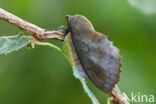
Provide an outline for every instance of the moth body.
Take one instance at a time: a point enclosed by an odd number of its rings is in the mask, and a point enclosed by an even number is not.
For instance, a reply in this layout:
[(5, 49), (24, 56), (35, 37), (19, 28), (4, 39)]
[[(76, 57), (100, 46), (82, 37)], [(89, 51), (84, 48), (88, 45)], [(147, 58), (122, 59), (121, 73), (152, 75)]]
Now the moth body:
[(71, 32), (71, 36), (73, 44), (75, 48), (78, 58), (79, 59), (84, 71), (87, 75), (94, 85), (103, 91), (107, 93), (111, 91), (115, 84), (119, 81), (120, 67), (120, 59), (119, 50), (115, 47), (114, 47), (112, 42), (107, 39), (107, 36), (98, 32), (96, 32), (90, 21), (85, 17), (80, 15), (75, 15), (73, 16), (67, 16), (68, 27), (68, 31)]

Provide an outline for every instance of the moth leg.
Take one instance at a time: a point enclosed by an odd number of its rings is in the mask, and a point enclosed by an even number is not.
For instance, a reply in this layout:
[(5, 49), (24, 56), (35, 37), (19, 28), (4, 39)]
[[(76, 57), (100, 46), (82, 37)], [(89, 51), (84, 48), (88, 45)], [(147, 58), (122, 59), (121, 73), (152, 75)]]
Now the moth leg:
[[(48, 34), (44, 34), (48, 36), (49, 34), (47, 33), (52, 32), (56, 31), (56, 33), (59, 32), (63, 33), (63, 36), (67, 36), (68, 32), (69, 32), (67, 27), (66, 29), (64, 26), (61, 26), (55, 29), (45, 29), (45, 32)], [(50, 33), (50, 35), (51, 35), (51, 34)]]
[(59, 40), (63, 41), (67, 30), (64, 26), (61, 26), (55, 29), (44, 29), (43, 34), (33, 34), (33, 37), (37, 40), (55, 40), (53, 39), (58, 40)]
[(55, 29), (45, 29), (45, 31), (66, 31), (66, 28), (63, 26), (61, 26)]

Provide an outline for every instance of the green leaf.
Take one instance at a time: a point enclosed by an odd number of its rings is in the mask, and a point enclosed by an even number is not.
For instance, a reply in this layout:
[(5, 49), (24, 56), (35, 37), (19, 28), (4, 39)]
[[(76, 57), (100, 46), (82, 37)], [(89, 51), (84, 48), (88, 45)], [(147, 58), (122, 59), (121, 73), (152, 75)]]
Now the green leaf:
[(64, 46), (63, 49), (61, 49), (54, 45), (50, 43), (44, 42), (36, 42), (35, 45), (44, 46), (48, 46), (52, 48), (54, 48), (63, 54), (64, 54), (65, 58), (66, 57), (73, 69), (73, 73), (75, 77), (75, 78), (79, 79), (82, 85), (84, 90), (88, 95), (92, 101), (93, 103), (94, 104), (101, 104), (99, 102), (94, 95), (90, 90), (87, 85), (85, 78), (81, 77), (81, 76), (75, 67), (73, 62), (72, 53), (68, 40), (68, 37), (66, 37), (64, 42)]
[(100, 104), (96, 97), (94, 95), (90, 90), (87, 85), (85, 78), (82, 77), (75, 67), (73, 61), (71, 49), (68, 41), (68, 38), (66, 37), (64, 42), (64, 46), (62, 50), (63, 53), (71, 65), (72, 65), (73, 71), (75, 78), (79, 79), (82, 85), (84, 90), (88, 95), (92, 101), (93, 103), (94, 104)]
[(82, 77), (74, 66), (73, 67), (74, 76), (78, 79), (79, 79), (82, 85), (84, 90), (88, 95), (92, 101), (93, 104), (100, 104), (98, 100), (95, 96), (90, 90), (87, 85), (85, 78)]
[(62, 52), (65, 56), (69, 62), (71, 66), (75, 66), (74, 65), (72, 58), (72, 52), (70, 46), (68, 42), (68, 37), (66, 37), (64, 42), (64, 46), (62, 50)]
[(16, 51), (24, 47), (31, 42), (32, 42), (33, 38), (32, 36), (27, 36), (21, 35), (21, 32), (20, 34), (13, 36), (1, 36), (0, 39), (0, 54), (6, 54), (10, 53), (14, 51)]

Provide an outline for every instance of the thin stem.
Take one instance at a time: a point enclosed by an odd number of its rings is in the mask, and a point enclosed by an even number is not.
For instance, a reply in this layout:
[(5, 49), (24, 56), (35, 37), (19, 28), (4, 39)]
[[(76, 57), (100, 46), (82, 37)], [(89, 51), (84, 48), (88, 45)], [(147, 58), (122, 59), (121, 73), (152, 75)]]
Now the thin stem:
[(61, 49), (54, 45), (47, 42), (38, 42), (38, 40), (35, 44), (35, 45), (44, 46), (48, 46), (54, 48), (59, 51), (61, 52)]

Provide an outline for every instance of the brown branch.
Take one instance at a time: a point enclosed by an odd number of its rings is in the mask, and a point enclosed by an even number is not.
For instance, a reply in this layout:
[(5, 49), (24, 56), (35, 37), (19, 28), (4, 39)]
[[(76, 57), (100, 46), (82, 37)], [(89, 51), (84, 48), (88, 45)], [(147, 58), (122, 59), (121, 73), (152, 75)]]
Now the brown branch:
[(126, 94), (125, 93), (121, 93), (121, 92), (117, 85), (115, 85), (115, 86), (110, 93), (110, 96), (111, 98), (114, 103), (115, 104), (130, 104), (129, 101), (129, 100)]
[[(0, 8), (0, 19), (1, 19), (20, 28), (31, 34), (32, 34), (33, 37), (39, 40), (64, 40), (64, 37), (65, 31), (61, 29), (59, 31), (57, 30), (45, 31), (45, 29), (39, 27), (26, 21), (25, 21), (22, 19), (4, 10)], [(121, 93), (118, 87), (116, 86), (112, 89), (111, 93), (109, 93), (112, 99), (115, 104), (129, 104), (127, 97), (125, 97), (125, 95)]]
[(20, 28), (31, 34), (32, 34), (33, 37), (39, 40), (64, 40), (64, 32), (66, 31), (60, 31), (62, 30), (58, 31), (53, 30), (49, 31), (45, 31), (45, 29), (39, 27), (26, 21), (25, 21), (22, 19), (4, 10), (0, 8), (0, 19), (1, 19)]

